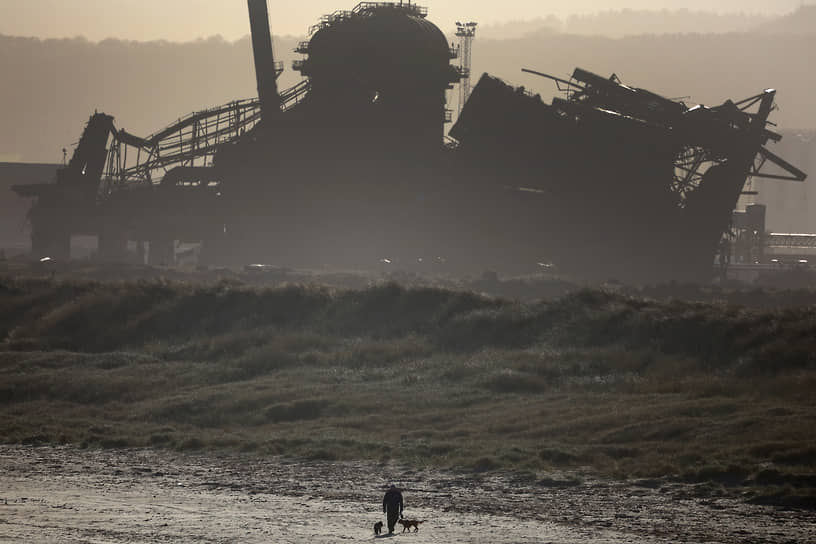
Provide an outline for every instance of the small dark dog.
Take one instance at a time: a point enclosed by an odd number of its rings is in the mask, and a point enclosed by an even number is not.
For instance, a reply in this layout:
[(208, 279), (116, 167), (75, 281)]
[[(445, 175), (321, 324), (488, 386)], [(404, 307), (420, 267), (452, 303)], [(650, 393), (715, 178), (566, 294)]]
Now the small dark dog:
[(403, 532), (410, 529), (412, 527), (414, 527), (414, 532), (418, 532), (419, 525), (428, 520), (417, 520), (401, 519), (397, 522), (403, 525)]
[(383, 522), (382, 521), (378, 521), (378, 522), (374, 524), (374, 531), (375, 535), (380, 535), (382, 531), (383, 526)]

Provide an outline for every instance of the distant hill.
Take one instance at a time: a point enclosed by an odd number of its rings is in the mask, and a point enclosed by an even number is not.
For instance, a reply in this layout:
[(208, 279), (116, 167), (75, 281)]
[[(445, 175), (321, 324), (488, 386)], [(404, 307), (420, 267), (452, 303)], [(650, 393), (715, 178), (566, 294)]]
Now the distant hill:
[(760, 32), (778, 34), (812, 34), (816, 33), (816, 5), (803, 5), (796, 11), (790, 14), (777, 18), (771, 20), (757, 26), (756, 30)]
[(498, 40), (519, 38), (527, 35), (542, 32), (562, 33), (564, 29), (564, 21), (553, 15), (526, 20), (511, 21), (484, 25), (480, 25), (477, 29), (477, 39), (483, 39)]
[[(0, 159), (30, 162), (62, 162), (62, 147), (70, 148), (78, 139), (90, 115), (96, 110), (114, 115), (116, 126), (138, 135), (149, 135), (190, 112), (242, 98), (257, 96), (251, 44), (248, 37), (232, 43), (217, 37), (188, 43), (105, 41), (94, 43), (81, 38), (56, 40), (0, 36)], [(293, 52), (298, 38), (275, 38), (278, 57), (289, 65), (292, 59), (301, 57)], [(289, 86), (300, 80), (299, 75), (288, 69), (281, 78), (281, 86)]]
[(676, 10), (645, 10), (623, 9), (580, 15), (572, 15), (563, 20), (553, 15), (522, 21), (515, 21), (479, 26), (477, 34), (480, 38), (499, 40), (504, 39), (514, 39), (540, 33), (556, 33), (618, 38), (628, 36), (647, 34), (724, 33), (748, 31), (775, 21), (772, 16), (757, 14), (718, 14), (684, 9)]
[(771, 20), (770, 16), (754, 14), (717, 14), (683, 9), (674, 11), (668, 10), (657, 11), (624, 9), (619, 11), (610, 11), (586, 15), (574, 15), (567, 18), (564, 27), (564, 33), (611, 37), (633, 36), (647, 34), (718, 34), (748, 31)]

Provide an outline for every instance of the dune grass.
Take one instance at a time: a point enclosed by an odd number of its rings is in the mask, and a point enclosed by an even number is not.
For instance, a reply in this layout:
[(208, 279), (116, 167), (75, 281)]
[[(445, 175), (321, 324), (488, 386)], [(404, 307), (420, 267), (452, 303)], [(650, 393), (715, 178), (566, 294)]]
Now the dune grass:
[(323, 460), (356, 459), (389, 460), (478, 472), (507, 469), (540, 475), (556, 468), (624, 478), (672, 479), (693, 483), (708, 495), (739, 492), (758, 502), (813, 507), (816, 494), (816, 444), (812, 433), (816, 419), (816, 311), (808, 307), (758, 309), (715, 303), (652, 300), (599, 291), (580, 291), (551, 301), (523, 304), (443, 289), (407, 288), (388, 283), (358, 291), (294, 285), (270, 289), (250, 288), (227, 282), (204, 285), (158, 281), (112, 282), (0, 279), (0, 441), (19, 443), (70, 443), (90, 447), (161, 447), (188, 451), (218, 449)]

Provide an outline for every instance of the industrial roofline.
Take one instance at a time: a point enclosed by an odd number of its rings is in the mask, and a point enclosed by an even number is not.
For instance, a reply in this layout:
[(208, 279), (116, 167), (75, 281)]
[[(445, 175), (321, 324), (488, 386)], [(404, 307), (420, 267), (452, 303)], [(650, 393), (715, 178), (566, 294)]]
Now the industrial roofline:
[(310, 27), (308, 33), (310, 36), (321, 30), (339, 22), (350, 19), (370, 15), (376, 11), (388, 9), (404, 12), (410, 15), (421, 18), (426, 18), (428, 14), (428, 8), (407, 2), (362, 2), (358, 4), (350, 11), (343, 10), (339, 10), (327, 15), (322, 16), (317, 24)]

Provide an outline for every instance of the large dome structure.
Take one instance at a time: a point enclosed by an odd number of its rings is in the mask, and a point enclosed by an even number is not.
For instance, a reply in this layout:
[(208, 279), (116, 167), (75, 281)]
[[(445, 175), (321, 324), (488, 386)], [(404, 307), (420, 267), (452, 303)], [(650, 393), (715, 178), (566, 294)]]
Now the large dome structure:
[(295, 65), (311, 81), (311, 103), (327, 115), (353, 114), (355, 126), (376, 128), (378, 142), (392, 142), (402, 147), (430, 148), (439, 146), (443, 139), (445, 118), (445, 91), (460, 79), (459, 72), (449, 63), (456, 53), (440, 29), (426, 18), (427, 9), (406, 3), (363, 2), (350, 11), (340, 11), (324, 17), (313, 27), (310, 41), (301, 45), (300, 52), (309, 56)]

